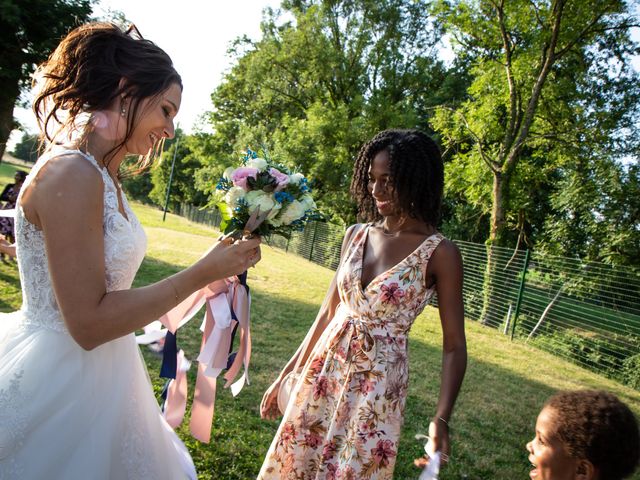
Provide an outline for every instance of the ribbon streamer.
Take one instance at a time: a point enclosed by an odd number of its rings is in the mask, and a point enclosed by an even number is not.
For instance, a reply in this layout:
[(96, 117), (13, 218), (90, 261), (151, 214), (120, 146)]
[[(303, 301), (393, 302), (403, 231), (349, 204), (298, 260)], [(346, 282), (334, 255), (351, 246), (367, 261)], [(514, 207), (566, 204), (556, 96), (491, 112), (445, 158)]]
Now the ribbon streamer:
[[(209, 443), (214, 412), (216, 389), (216, 379), (226, 368), (224, 388), (230, 387), (233, 397), (237, 396), (245, 385), (249, 383), (248, 370), (251, 352), (251, 340), (249, 324), (250, 300), (249, 290), (246, 284), (246, 273), (241, 278), (233, 277), (213, 282), (195, 292), (158, 320), (166, 329), (166, 333), (161, 376), (174, 379), (169, 386), (165, 408), (165, 417), (172, 427), (176, 428), (183, 420), (186, 409), (187, 387), (184, 352), (177, 352), (176, 338), (178, 329), (193, 318), (203, 305), (207, 308), (201, 328), (203, 334), (200, 352), (197, 358), (199, 362), (193, 402), (191, 412), (190, 429), (193, 436), (204, 443)], [(240, 332), (240, 347), (234, 358), (229, 355), (236, 329)], [(155, 338), (161, 330), (156, 324), (144, 330), (148, 338)], [(233, 382), (243, 366), (243, 376)]]

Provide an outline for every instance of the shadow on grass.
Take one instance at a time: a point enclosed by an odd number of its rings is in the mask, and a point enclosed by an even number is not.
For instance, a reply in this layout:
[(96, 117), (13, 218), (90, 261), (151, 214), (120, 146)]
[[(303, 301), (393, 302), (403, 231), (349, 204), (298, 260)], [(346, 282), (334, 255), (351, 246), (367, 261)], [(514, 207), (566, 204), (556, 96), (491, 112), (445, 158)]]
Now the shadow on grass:
[[(202, 444), (190, 438), (185, 424), (178, 430), (187, 443), (202, 479), (240, 479), (255, 478), (279, 423), (259, 419), (259, 406), (263, 393), (299, 345), (316, 315), (319, 306), (313, 303), (292, 300), (283, 293), (275, 295), (254, 287), (252, 291), (252, 325), (253, 351), (251, 370), (251, 383), (235, 399), (219, 385), (211, 445)], [(441, 475), (441, 479), (509, 479), (526, 478), (529, 468), (524, 446), (533, 434), (535, 419), (543, 403), (554, 392), (551, 387), (470, 355), (467, 373), (452, 422), (452, 463)], [(441, 355), (440, 346), (424, 339), (439, 337), (439, 323), (434, 312), (422, 314), (416, 322), (410, 345), (410, 382), (404, 426), (394, 478), (403, 479), (417, 478), (419, 473), (412, 465), (412, 459), (421, 455), (423, 446), (413, 438), (416, 433), (426, 433), (430, 419), (434, 413), (438, 395)], [(201, 315), (199, 315), (179, 332), (179, 344), (191, 359), (197, 355), (201, 339), (199, 328)], [(160, 358), (144, 349), (144, 353), (157, 393), (164, 382), (156, 376), (160, 366)], [(157, 272), (165, 272), (169, 266), (155, 260), (142, 267), (148, 279), (153, 281), (154, 263)], [(190, 375), (191, 397), (196, 370), (192, 368)], [(492, 331), (487, 331), (488, 335), (498, 335)]]
[[(507, 366), (519, 345), (511, 343), (504, 345), (503, 338), (495, 331), (471, 324), (468, 329), (470, 355), (467, 373), (451, 423), (453, 444), (451, 465), (442, 473), (441, 479), (526, 479), (529, 466), (524, 446), (532, 435), (536, 416), (545, 400), (554, 391), (549, 385), (497, 365), (501, 361)], [(286, 291), (270, 293), (261, 285), (253, 288), (252, 315), (253, 356), (250, 372), (251, 383), (235, 398), (219, 384), (211, 443), (207, 445), (194, 440), (188, 433), (188, 419), (178, 430), (192, 454), (201, 479), (244, 479), (255, 478), (277, 428), (278, 422), (260, 420), (258, 410), (262, 395), (297, 348), (315, 318), (319, 303), (290, 299)], [(412, 465), (412, 459), (422, 454), (421, 446), (414, 438), (415, 433), (426, 433), (437, 403), (441, 357), (439, 321), (435, 310), (429, 309), (416, 320), (410, 339), (410, 378), (405, 420), (394, 479), (416, 479), (419, 473)], [(19, 307), (20, 288), (17, 269), (0, 268), (0, 310), (11, 311)], [(139, 271), (133, 286), (147, 285), (181, 269), (177, 266), (147, 256)], [(201, 339), (200, 314), (179, 332), (179, 345), (193, 360), (199, 349)], [(165, 380), (158, 377), (161, 358), (143, 346), (142, 350), (156, 394), (160, 393)], [(189, 373), (191, 397), (195, 380), (195, 367)], [(502, 343), (502, 350), (493, 347)], [(631, 406), (637, 411), (638, 402)]]

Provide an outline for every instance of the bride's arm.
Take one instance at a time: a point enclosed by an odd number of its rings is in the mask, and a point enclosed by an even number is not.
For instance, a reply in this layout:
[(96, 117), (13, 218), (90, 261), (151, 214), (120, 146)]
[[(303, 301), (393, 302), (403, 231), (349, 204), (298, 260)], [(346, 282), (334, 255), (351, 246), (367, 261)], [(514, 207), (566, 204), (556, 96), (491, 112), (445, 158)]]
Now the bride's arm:
[(23, 194), (22, 205), (28, 220), (43, 230), (53, 289), (64, 320), (71, 335), (81, 347), (88, 350), (141, 328), (161, 316), (194, 291), (212, 281), (242, 272), (250, 265), (249, 258), (259, 243), (258, 239), (242, 241), (234, 245), (219, 243), (194, 265), (166, 279), (145, 287), (106, 293), (105, 277), (103, 217), (103, 183), (100, 173), (82, 157), (65, 156), (63, 160), (52, 158)]

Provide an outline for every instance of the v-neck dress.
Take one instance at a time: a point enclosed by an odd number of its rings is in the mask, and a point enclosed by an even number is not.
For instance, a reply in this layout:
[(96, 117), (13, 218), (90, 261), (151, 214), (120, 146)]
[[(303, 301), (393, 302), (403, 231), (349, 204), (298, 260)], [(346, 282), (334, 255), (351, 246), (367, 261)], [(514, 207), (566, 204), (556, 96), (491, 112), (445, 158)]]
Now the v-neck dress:
[(408, 377), (407, 336), (414, 321), (432, 297), (435, 288), (426, 288), (425, 272), (430, 256), (444, 237), (438, 233), (432, 235), (402, 261), (376, 277), (363, 289), (362, 285), (363, 253), (371, 224), (367, 224), (356, 232), (348, 247), (337, 278), (340, 303), (335, 315), (317, 343), (305, 366), (261, 469), (258, 479), (392, 479), (407, 393)]

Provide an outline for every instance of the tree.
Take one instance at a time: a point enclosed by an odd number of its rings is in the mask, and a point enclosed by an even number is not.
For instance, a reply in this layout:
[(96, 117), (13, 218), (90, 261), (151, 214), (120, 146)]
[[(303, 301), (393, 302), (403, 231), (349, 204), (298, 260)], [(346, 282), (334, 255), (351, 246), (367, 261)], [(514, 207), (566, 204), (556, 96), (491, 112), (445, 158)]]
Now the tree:
[(321, 209), (336, 221), (351, 222), (355, 221), (355, 209), (348, 192), (353, 162), (361, 144), (382, 128), (418, 127), (428, 130), (433, 106), (444, 99), (451, 102), (462, 89), (451, 88), (461, 73), (457, 70), (447, 70), (437, 56), (441, 30), (430, 15), (427, 2), (407, 0), (380, 2), (371, 0), (325, 1), (284, 1), (281, 11), (267, 10), (262, 26), (263, 37), (256, 42), (238, 38), (231, 51), (236, 57), (236, 63), (212, 96), (214, 109), (209, 116), (215, 133), (209, 143), (213, 162), (207, 167), (209, 180), (238, 156), (238, 152), (247, 147), (255, 149), (265, 146), (275, 160), (301, 169), (314, 179)]
[(38, 135), (25, 132), (22, 136), (21, 140), (16, 144), (12, 155), (16, 158), (33, 163), (38, 159), (39, 137)]
[[(488, 245), (505, 246), (523, 238), (526, 226), (540, 230), (545, 218), (534, 213), (539, 206), (531, 202), (531, 194), (542, 190), (553, 191), (555, 179), (562, 175), (562, 167), (570, 164), (577, 156), (586, 161), (603, 152), (610, 162), (635, 148), (637, 128), (634, 121), (638, 108), (638, 76), (632, 69), (630, 59), (639, 49), (629, 38), (629, 30), (636, 23), (625, 1), (575, 0), (491, 0), (480, 2), (469, 0), (443, 1), (439, 1), (438, 12), (455, 43), (470, 59), (473, 80), (468, 90), (469, 98), (454, 108), (444, 106), (438, 109), (434, 125), (447, 147), (456, 150), (451, 163), (455, 171), (464, 173), (464, 180), (458, 180), (459, 185), (466, 183), (475, 186), (466, 197), (489, 216)], [(489, 307), (492, 291), (490, 279), (496, 268), (491, 253), (487, 266), (485, 318), (495, 316)], [(547, 195), (538, 195), (546, 214), (550, 208)]]
[(164, 207), (167, 193), (172, 163), (175, 155), (175, 163), (169, 198), (170, 207), (175, 208), (182, 203), (187, 203), (195, 205), (205, 205), (207, 196), (195, 188), (194, 180), (195, 173), (202, 165), (201, 161), (192, 149), (190, 145), (193, 141), (191, 136), (186, 135), (178, 128), (175, 137), (166, 147), (159, 162), (151, 168), (151, 180), (153, 187), (149, 194), (149, 199), (158, 206)]
[(554, 254), (581, 258), (588, 261), (603, 262), (613, 265), (640, 269), (640, 167), (637, 163), (627, 167), (617, 164), (603, 164), (599, 162), (586, 163), (581, 161), (561, 179), (560, 188), (550, 197), (555, 213), (547, 219), (542, 240), (542, 248)]
[[(510, 203), (513, 183), (521, 162), (533, 154), (532, 150), (553, 150), (556, 157), (558, 148), (573, 147), (586, 141), (589, 147), (604, 138), (611, 147), (618, 140), (615, 155), (628, 151), (630, 135), (624, 140), (618, 136), (625, 127), (637, 132), (633, 120), (638, 108), (638, 76), (633, 70), (629, 59), (640, 50), (629, 38), (629, 29), (636, 24), (624, 1), (555, 0), (551, 2), (526, 0), (480, 2), (462, 0), (453, 2), (440, 2), (440, 14), (458, 45), (474, 55), (471, 73), (474, 79), (469, 89), (469, 99), (455, 109), (440, 107), (436, 129), (443, 137), (445, 144), (465, 144), (469, 147), (457, 155), (459, 161), (482, 165), (472, 176), (487, 175), (491, 178), (491, 216), (489, 242), (504, 246), (508, 231), (508, 212), (516, 209)], [(592, 133), (599, 133), (596, 138), (588, 138)]]
[(2, 158), (10, 132), (16, 126), (13, 116), (13, 110), (21, 92), (28, 84), (36, 65), (44, 61), (66, 33), (72, 28), (88, 20), (91, 14), (93, 0), (0, 0), (0, 42), (2, 49), (0, 56), (0, 159)]

